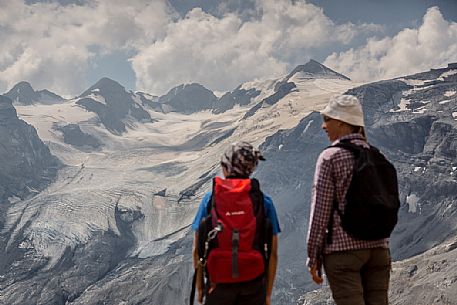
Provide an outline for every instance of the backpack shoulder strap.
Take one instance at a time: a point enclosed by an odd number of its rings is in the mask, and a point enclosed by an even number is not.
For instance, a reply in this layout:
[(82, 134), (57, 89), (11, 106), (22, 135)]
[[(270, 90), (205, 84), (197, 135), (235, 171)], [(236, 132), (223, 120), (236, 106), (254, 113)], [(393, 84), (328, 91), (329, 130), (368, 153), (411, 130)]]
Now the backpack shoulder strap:
[(206, 208), (207, 208), (207, 215), (209, 215), (211, 214), (211, 210), (215, 207), (215, 196), (216, 184), (216, 180), (214, 177), (212, 180), (212, 188), (211, 197)]
[(260, 208), (263, 212), (265, 209), (264, 210), (263, 194), (260, 188), (260, 185), (258, 180), (252, 177), (251, 182), (251, 188), (249, 194), (253, 203), (254, 210), (254, 214), (256, 215)]
[(260, 185), (259, 181), (255, 178), (251, 178), (250, 181), (251, 179), (251, 189), (255, 189), (259, 191), (260, 191)]
[(361, 146), (354, 143), (349, 140), (343, 140), (333, 145), (328, 147), (337, 147), (345, 149), (351, 151), (357, 157), (360, 152), (360, 151), (364, 149), (365, 148)]
[(216, 227), (218, 215), (216, 207), (216, 180), (215, 176), (212, 180), (212, 191), (210, 200), (207, 206), (207, 213), (208, 217), (210, 214), (211, 216), (212, 227)]
[(263, 192), (261, 191), (259, 181), (253, 177), (251, 180), (251, 191), (250, 195), (254, 205), (254, 212), (257, 217), (262, 217), (256, 223), (256, 230), (257, 232), (254, 243), (260, 248), (258, 249), (263, 255), (265, 261), (265, 265), (268, 269), (268, 263), (271, 252), (272, 243), (273, 237), (273, 227), (272, 222), (267, 216), (267, 212), (265, 207), (264, 196)]

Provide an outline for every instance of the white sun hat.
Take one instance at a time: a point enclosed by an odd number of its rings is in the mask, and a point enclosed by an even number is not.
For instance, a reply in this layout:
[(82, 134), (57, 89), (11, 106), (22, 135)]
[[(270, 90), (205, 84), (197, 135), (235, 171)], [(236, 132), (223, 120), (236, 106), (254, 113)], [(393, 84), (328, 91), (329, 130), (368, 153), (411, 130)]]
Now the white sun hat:
[(350, 95), (338, 95), (330, 98), (329, 102), (325, 108), (320, 113), (331, 118), (339, 120), (345, 122), (354, 126), (364, 126), (364, 120), (362, 108), (359, 100), (357, 97)]

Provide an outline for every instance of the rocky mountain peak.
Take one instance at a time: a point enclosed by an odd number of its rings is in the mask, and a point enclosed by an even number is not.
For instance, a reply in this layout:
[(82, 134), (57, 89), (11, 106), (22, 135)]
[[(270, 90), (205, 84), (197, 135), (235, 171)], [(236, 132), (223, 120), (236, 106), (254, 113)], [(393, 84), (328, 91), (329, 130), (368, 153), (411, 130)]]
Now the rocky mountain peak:
[(305, 64), (297, 66), (289, 75), (288, 79), (298, 73), (300, 73), (302, 77), (309, 78), (334, 78), (341, 79), (350, 80), (349, 78), (335, 71), (316, 61), (312, 59)]
[(205, 88), (203, 85), (196, 83), (191, 83), (189, 84), (182, 84), (171, 89), (167, 94), (167, 96), (172, 95), (176, 96), (184, 94), (189, 92), (193, 92), (212, 93), (209, 89)]
[(22, 81), (18, 83), (9, 91), (22, 91), (23, 93), (30, 92), (30, 93), (35, 92), (33, 88), (30, 83), (25, 81)]
[(200, 111), (212, 108), (214, 103), (216, 102), (217, 98), (212, 91), (197, 83), (192, 83), (190, 84), (183, 84), (176, 87), (172, 89), (165, 95), (159, 98), (159, 103), (164, 104), (168, 107), (162, 107), (165, 108), (170, 108), (168, 109), (163, 109), (166, 111), (173, 111), (185, 113), (191, 113)]
[(25, 81), (21, 81), (4, 95), (8, 97), (16, 104), (23, 105), (31, 105), (35, 103), (42, 103), (47, 104), (59, 102), (65, 100), (58, 95), (48, 90), (35, 91), (31, 84)]
[(126, 89), (121, 84), (116, 81), (106, 77), (102, 78), (98, 81), (92, 86), (80, 95), (80, 97), (86, 96), (91, 94), (92, 93), (99, 92), (101, 96), (102, 95), (111, 94), (115, 95), (116, 94), (124, 94), (126, 93)]
[(32, 104), (36, 101), (39, 100), (39, 95), (33, 88), (30, 83), (23, 81), (21, 81), (4, 95), (10, 98), (16, 103), (24, 105), (28, 105)]
[(133, 120), (133, 121), (144, 122), (151, 122), (151, 116), (136, 101), (135, 95), (131, 92), (127, 92), (125, 88), (117, 82), (106, 77), (101, 79), (96, 83), (80, 95), (78, 100), (76, 103), (84, 108), (88, 111), (96, 113), (103, 125), (110, 131), (115, 134), (121, 134), (126, 131), (126, 122)]

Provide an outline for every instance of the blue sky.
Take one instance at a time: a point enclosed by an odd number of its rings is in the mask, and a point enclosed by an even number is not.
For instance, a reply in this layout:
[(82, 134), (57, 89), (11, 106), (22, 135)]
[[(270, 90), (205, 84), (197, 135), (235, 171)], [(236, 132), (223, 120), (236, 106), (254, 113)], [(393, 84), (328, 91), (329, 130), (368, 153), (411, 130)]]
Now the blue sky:
[(4, 43), (0, 44), (0, 91), (4, 92), (21, 80), (29, 81), (36, 89), (47, 89), (65, 96), (77, 95), (100, 78), (106, 76), (118, 81), (128, 89), (159, 95), (182, 83), (198, 82), (214, 91), (225, 91), (233, 89), (243, 82), (257, 79), (278, 77), (312, 58), (357, 81), (364, 82), (396, 77), (441, 66), (457, 61), (457, 1), (378, 0), (243, 0), (130, 0), (80, 0), (38, 1), (0, 0), (0, 37)]

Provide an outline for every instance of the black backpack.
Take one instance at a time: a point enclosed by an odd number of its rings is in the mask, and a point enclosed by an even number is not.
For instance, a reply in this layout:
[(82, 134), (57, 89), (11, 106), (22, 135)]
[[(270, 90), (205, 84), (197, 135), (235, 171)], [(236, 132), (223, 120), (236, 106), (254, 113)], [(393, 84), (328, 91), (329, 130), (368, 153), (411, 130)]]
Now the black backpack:
[[(357, 239), (364, 240), (377, 240), (389, 237), (393, 230), (398, 220), (398, 212), (400, 205), (396, 170), (393, 166), (378, 149), (370, 145), (370, 149), (362, 146), (354, 144), (349, 140), (344, 140), (330, 147), (339, 147), (351, 151), (355, 158), (355, 162), (352, 179), (346, 195), (346, 200), (344, 214), (339, 208), (336, 198), (333, 203), (333, 210), (338, 212), (341, 219), (342, 227), (348, 234)], [(332, 243), (333, 212), (332, 210), (328, 230), (328, 243)]]

